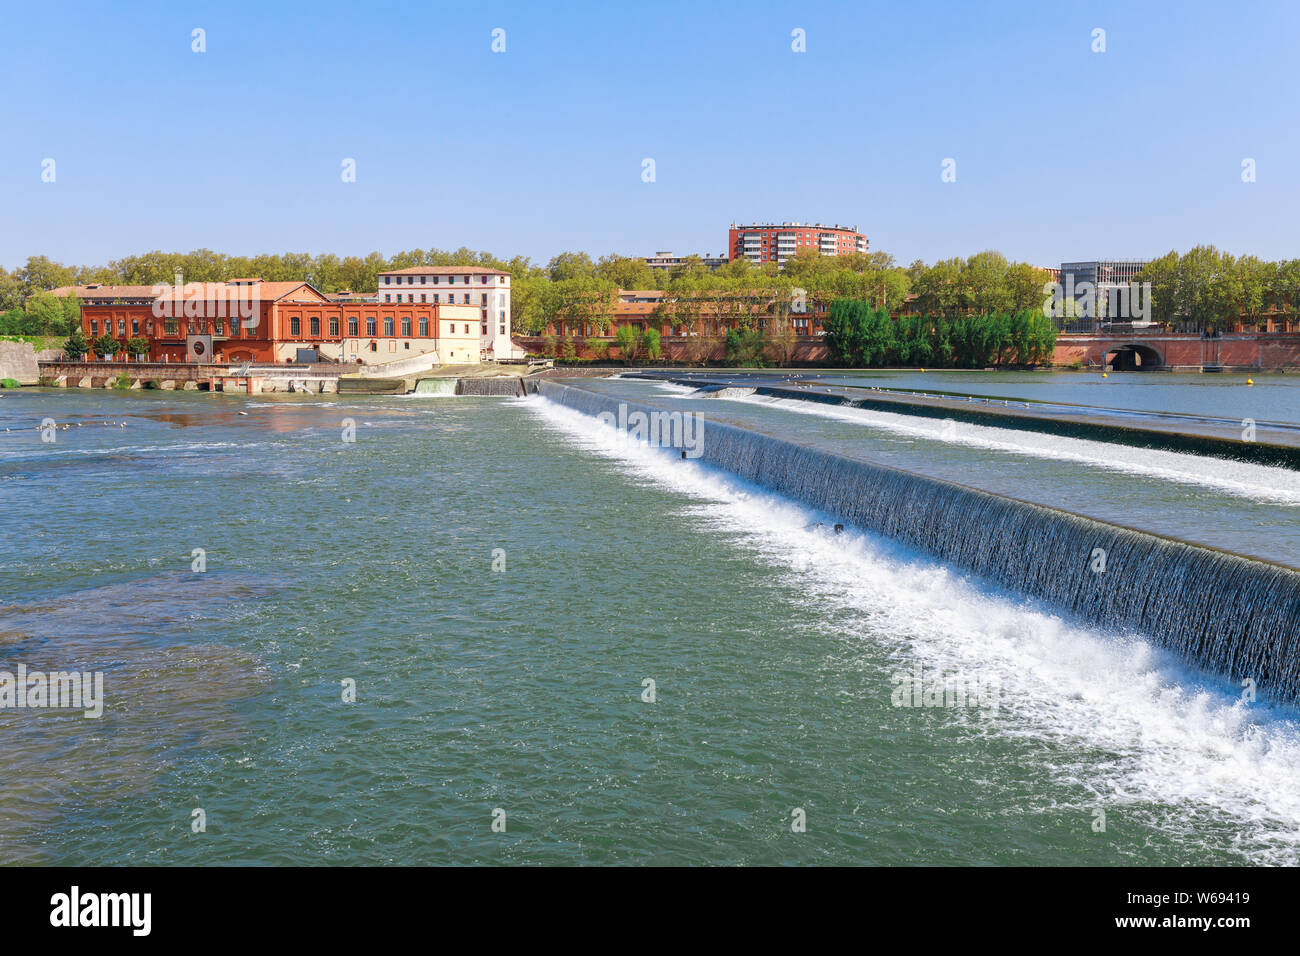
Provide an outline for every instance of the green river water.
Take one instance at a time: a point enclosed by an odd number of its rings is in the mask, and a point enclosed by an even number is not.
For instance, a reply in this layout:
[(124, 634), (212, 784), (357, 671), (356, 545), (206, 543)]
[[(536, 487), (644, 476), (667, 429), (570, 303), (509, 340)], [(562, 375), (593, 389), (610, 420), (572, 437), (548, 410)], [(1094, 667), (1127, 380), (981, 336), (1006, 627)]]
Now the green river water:
[[(1138, 636), (1103, 633), (866, 534), (835, 534), (817, 514), (663, 451), (606, 438), (599, 423), (542, 400), (439, 397), (318, 398), (27, 389), (0, 399), (0, 666), (103, 671), (105, 716), (1, 709), (0, 862), (34, 864), (583, 864), (1224, 864), (1300, 863), (1300, 730), (1294, 710), (1242, 703), (1233, 687), (1176, 665)], [(823, 417), (776, 403), (710, 400), (719, 417), (934, 474), (1300, 565), (1300, 483), (1294, 473), (1172, 456), (1153, 462), (1070, 443), (1012, 447), (1025, 436), (909, 433), (903, 421)], [(959, 672), (1000, 688), (997, 707), (895, 707), (899, 675)], [(705, 406), (666, 385), (612, 380), (591, 387)], [(42, 418), (72, 425), (41, 442)], [(203, 809), (207, 831), (192, 832), (193, 811)]]

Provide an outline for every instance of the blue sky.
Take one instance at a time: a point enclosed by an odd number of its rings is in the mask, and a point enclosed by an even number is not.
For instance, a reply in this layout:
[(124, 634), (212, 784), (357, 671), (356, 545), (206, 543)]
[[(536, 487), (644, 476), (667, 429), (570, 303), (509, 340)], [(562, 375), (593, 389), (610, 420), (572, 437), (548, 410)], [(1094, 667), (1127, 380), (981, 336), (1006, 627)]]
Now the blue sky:
[[(1300, 257), (1295, 225), (1300, 208), (1300, 126), (1294, 122), (1299, 5), (1291, 3), (735, 3), (331, 3), (61, 3), (9, 5), (0, 39), (5, 136), (0, 137), (0, 263), (11, 268), (36, 252), (70, 263), (95, 263), (149, 249), (360, 254), (459, 245), (543, 261), (559, 251), (721, 253), (733, 218), (853, 223), (903, 264), (992, 249), (1042, 265), (1098, 257), (1144, 257), (1203, 243), (1269, 258)], [(957, 182), (940, 182), (943, 159), (956, 159)], [(207, 53), (191, 52), (192, 29), (205, 29)], [(491, 52), (492, 29), (506, 30), (506, 53)], [(343, 159), (356, 159), (357, 182), (340, 180)], [(1241, 182), (1242, 159), (1256, 161), (1257, 182)], [(1092, 30), (1106, 30), (1106, 53), (1092, 53)], [(56, 161), (56, 182), (41, 182), (42, 159)], [(642, 182), (642, 159), (655, 159), (656, 182)], [(807, 53), (790, 49), (795, 28), (805, 30)]]

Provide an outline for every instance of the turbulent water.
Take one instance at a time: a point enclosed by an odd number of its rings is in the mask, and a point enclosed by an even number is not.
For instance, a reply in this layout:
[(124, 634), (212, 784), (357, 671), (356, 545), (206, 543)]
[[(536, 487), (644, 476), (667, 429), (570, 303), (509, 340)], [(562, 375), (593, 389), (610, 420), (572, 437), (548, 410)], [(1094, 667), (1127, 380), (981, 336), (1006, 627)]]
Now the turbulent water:
[[(103, 669), (107, 709), (99, 722), (61, 713), (0, 712), (7, 743), (0, 795), (0, 860), (50, 863), (583, 863), (1300, 863), (1300, 732), (1292, 707), (1242, 699), (1239, 686), (1193, 667), (1138, 633), (1068, 615), (896, 540), (832, 525), (836, 518), (707, 464), (620, 438), (591, 417), (544, 399), (235, 397), (28, 391), (0, 400), (0, 491), (6, 548), (0, 560), (0, 665)], [(896, 707), (898, 689), (919, 673), (998, 690), (979, 707)], [(795, 435), (815, 418), (776, 409), (762, 428)], [(43, 444), (36, 426), (45, 416), (72, 426)], [(1251, 499), (1226, 493), (1222, 507), (1251, 512)], [(193, 809), (207, 811), (207, 833), (191, 832)], [(341, 701), (341, 681), (356, 680), (356, 703)], [(1013, 457), (1011, 452), (966, 446), (961, 454)], [(794, 809), (806, 812), (807, 833), (791, 832)], [(205, 549), (206, 570), (192, 571), (194, 548)]]

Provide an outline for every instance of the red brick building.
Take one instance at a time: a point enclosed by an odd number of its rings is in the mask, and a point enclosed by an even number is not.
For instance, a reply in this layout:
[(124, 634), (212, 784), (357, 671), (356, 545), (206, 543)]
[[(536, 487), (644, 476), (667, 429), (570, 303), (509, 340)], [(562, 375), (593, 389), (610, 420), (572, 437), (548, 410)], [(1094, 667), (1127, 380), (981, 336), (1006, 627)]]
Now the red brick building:
[(158, 362), (239, 362), (272, 363), (327, 360), (378, 364), (435, 351), (442, 364), (468, 364), (480, 361), (479, 309), (475, 306), (409, 302), (335, 301), (305, 282), (263, 282), (258, 279), (238, 279), (225, 282), (189, 283), (181, 287), (154, 286), (152, 301), (103, 301), (90, 298), (82, 300), (82, 326), (89, 341), (107, 333), (123, 345), (134, 337), (148, 340), (147, 360)]

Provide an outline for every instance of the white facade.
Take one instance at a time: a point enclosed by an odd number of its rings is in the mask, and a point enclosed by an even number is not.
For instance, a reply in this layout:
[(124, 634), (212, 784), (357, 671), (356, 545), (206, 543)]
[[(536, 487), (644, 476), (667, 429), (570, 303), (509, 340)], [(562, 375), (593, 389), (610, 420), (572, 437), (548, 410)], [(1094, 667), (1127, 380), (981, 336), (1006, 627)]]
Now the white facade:
[(479, 341), (482, 357), (489, 360), (524, 357), (524, 351), (513, 344), (511, 337), (510, 275), (506, 272), (480, 267), (431, 266), (385, 272), (378, 275), (378, 302), (420, 302), (474, 306), (479, 309), (480, 333)]

